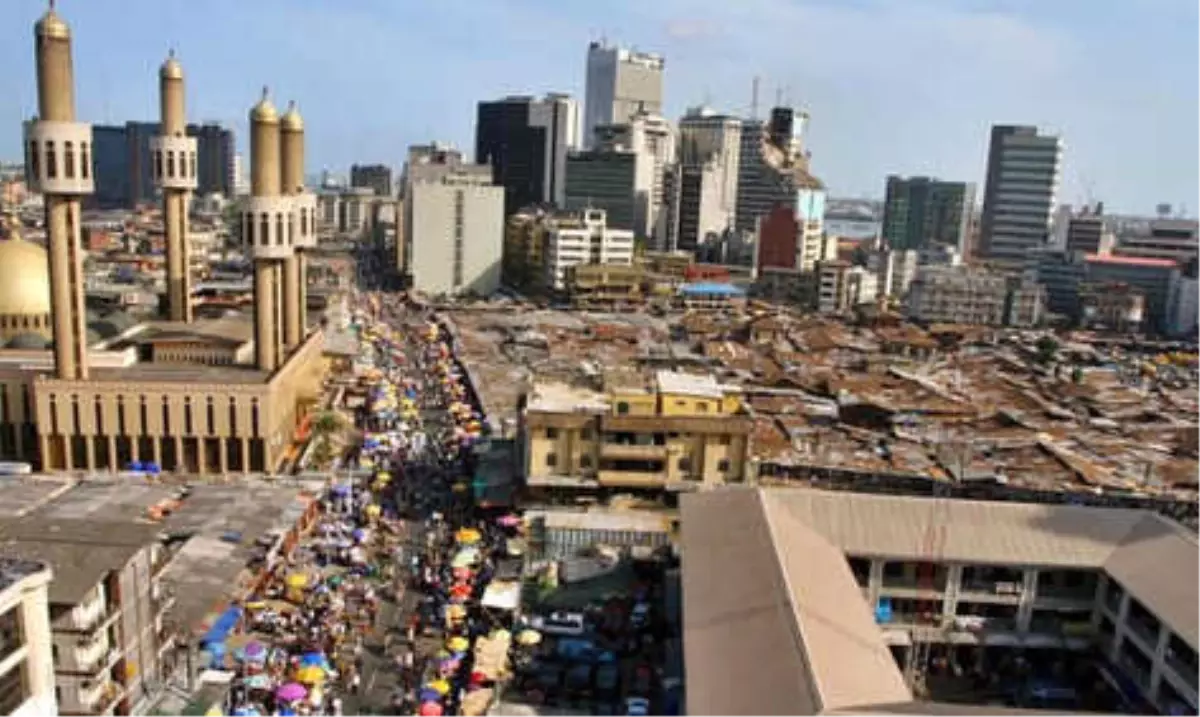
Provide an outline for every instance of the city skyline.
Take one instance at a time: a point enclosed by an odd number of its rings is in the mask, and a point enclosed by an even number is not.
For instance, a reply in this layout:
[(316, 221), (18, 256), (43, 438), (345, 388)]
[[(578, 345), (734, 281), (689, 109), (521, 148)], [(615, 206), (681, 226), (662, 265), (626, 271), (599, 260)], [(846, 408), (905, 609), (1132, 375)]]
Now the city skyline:
[[(189, 113), (195, 121), (218, 120), (236, 129), (242, 154), (248, 150), (244, 108), (267, 79), (280, 103), (295, 98), (310, 121), (312, 168), (344, 173), (352, 163), (386, 162), (399, 171), (407, 145), (438, 139), (471, 150), (476, 102), (506, 95), (565, 91), (582, 100), (587, 42), (603, 38), (666, 57), (666, 117), (676, 122), (686, 107), (705, 101), (723, 113), (748, 114), (752, 78), (760, 75), (759, 117), (775, 102), (777, 92), (812, 114), (807, 143), (815, 166), (835, 196), (882, 197), (886, 174), (923, 175), (982, 184), (989, 128), (992, 123), (1032, 124), (1065, 136), (1062, 202), (1076, 204), (1093, 197), (1117, 212), (1150, 214), (1159, 201), (1188, 206), (1198, 194), (1197, 139), (1196, 6), (1182, 0), (1153, 0), (1148, 4), (1063, 1), (1047, 7), (1025, 0), (938, 2), (749, 0), (734, 7), (704, 0), (607, 7), (508, 0), (480, 5), (458, 2), (396, 6), (378, 1), (326, 7), (313, 2), (269, 0), (249, 6), (224, 0), (200, 6), (130, 1), (116, 14), (102, 4), (66, 2), (79, 33), (79, 117), (95, 124), (153, 119), (157, 112), (155, 69), (171, 45), (176, 48), (194, 87)], [(22, 0), (4, 7), (5, 115), (0, 157), (19, 158), (20, 121), (35, 113), (27, 24), (46, 7), (42, 0)]]

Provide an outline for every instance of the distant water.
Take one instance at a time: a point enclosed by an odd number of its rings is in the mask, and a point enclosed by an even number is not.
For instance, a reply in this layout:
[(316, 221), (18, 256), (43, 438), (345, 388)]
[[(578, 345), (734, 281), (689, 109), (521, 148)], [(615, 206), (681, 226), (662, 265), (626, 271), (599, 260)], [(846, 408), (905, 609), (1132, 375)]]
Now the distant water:
[(825, 222), (826, 231), (830, 234), (852, 238), (868, 238), (876, 236), (880, 232), (881, 223), (877, 221), (827, 218)]

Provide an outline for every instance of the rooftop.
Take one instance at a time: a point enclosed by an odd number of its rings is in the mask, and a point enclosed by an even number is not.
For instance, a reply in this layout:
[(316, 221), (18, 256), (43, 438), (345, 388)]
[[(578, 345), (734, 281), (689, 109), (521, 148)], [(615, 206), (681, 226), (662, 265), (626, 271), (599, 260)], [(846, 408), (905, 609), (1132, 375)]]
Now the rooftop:
[(1171, 259), (1126, 256), (1109, 254), (1090, 254), (1085, 257), (1086, 262), (1093, 263), (1116, 264), (1120, 265), (1149, 267), (1172, 268), (1178, 265), (1178, 262)]
[(732, 488), (681, 497), (685, 651), (689, 714), (891, 713), (913, 701), (846, 561), (845, 555), (915, 559), (928, 555), (923, 538), (930, 520), (939, 515), (948, 527), (941, 560), (966, 562), (1061, 566), (1105, 571), (1193, 648), (1197, 646), (1198, 557), (1196, 538), (1159, 515), (1144, 511), (920, 499), (791, 489)]

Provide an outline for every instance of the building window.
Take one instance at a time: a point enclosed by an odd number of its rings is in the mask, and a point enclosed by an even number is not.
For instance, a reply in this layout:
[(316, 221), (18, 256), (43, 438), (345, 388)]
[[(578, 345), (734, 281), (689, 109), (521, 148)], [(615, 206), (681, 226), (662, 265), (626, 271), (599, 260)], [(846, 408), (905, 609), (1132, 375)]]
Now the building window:
[(0, 660), (4, 660), (24, 644), (24, 638), (20, 615), (20, 603), (0, 616)]
[(146, 397), (144, 395), (139, 397), (140, 399), (140, 435), (144, 436), (149, 435), (148, 426), (148, 410)]
[(125, 406), (124, 401), (124, 397), (119, 395), (117, 398), (117, 427), (119, 435), (127, 435)]
[(207, 431), (208, 435), (216, 435), (215, 420), (215, 410), (213, 397), (209, 396), (207, 399), (206, 413)]
[(727, 459), (722, 459), (718, 461), (717, 466), (718, 471), (724, 473), (728, 472), (730, 468), (730, 461)]
[(52, 141), (47, 141), (45, 146), (46, 162), (46, 179), (57, 179), (57, 173), (56, 150)]
[(729, 446), (731, 443), (733, 437), (729, 434), (721, 434), (719, 438), (719, 444), (723, 446)]
[(106, 434), (103, 417), (103, 408), (101, 398), (97, 395), (94, 400), (94, 435), (104, 435)]
[(259, 407), (257, 398), (251, 398), (251, 429), (253, 438), (261, 438)]
[(49, 395), (50, 420), (52, 433), (56, 435), (61, 435), (62, 433), (59, 427), (58, 416), (58, 407), (55, 393)]
[(548, 453), (545, 460), (546, 462), (546, 466), (551, 468), (556, 467), (557, 463), (557, 455), (554, 453)]
[(89, 178), (90, 172), (90, 150), (89, 143), (82, 141), (80, 150), (81, 158), (80, 163), (81, 177), (85, 180)]
[(163, 157), (161, 149), (154, 152), (154, 173), (155, 177), (161, 179), (163, 176)]
[(184, 435), (190, 436), (194, 435), (194, 431), (192, 405), (191, 396), (186, 396), (184, 404)]
[(194, 151), (189, 154), (189, 171), (188, 175), (191, 179), (196, 177), (196, 155)]
[(68, 179), (75, 179), (75, 163), (74, 143), (67, 140), (64, 144), (64, 176)]
[(263, 213), (260, 218), (260, 234), (257, 243), (264, 246), (269, 245), (270, 223), (269, 214)]
[(276, 218), (276, 245), (282, 245), (284, 242), (284, 230), (283, 217), (282, 213), (277, 213)]
[(229, 415), (229, 434), (236, 437), (238, 434), (238, 423), (236, 399), (230, 396), (228, 409)]
[(163, 396), (162, 401), (162, 433), (164, 436), (168, 436), (172, 434), (171, 423), (170, 408), (168, 400), (166, 396)]
[(691, 463), (690, 457), (685, 456), (678, 459), (677, 465), (680, 472), (686, 473), (690, 473), (692, 468)]
[(167, 177), (171, 178), (175, 177), (175, 151), (167, 151), (167, 162), (166, 166), (167, 172)]
[(629, 413), (630, 409), (629, 403), (621, 401), (623, 402), (618, 402), (616, 407), (618, 415), (625, 415)]
[(303, 208), (302, 207), (300, 214), (300, 230), (302, 236), (307, 235), (308, 231), (308, 210)]
[(587, 454), (583, 454), (580, 459), (580, 464), (581, 468), (588, 469), (592, 468), (592, 457)]
[(28, 667), (27, 658), (22, 658), (19, 662), (11, 667), (0, 679), (0, 713), (7, 714), (13, 714), (30, 698), (30, 691), (28, 686), (27, 671)]
[(554, 440), (558, 438), (558, 428), (550, 427), (545, 429), (546, 438), (550, 440)]

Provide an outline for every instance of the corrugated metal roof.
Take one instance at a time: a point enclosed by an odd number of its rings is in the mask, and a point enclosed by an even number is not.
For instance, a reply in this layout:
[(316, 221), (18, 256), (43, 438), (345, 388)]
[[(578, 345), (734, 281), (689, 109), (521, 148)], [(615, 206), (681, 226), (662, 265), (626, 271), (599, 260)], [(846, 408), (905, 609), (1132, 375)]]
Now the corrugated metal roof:
[(1157, 616), (1194, 649), (1200, 649), (1200, 630), (1197, 611), (1197, 586), (1200, 582), (1200, 563), (1197, 559), (1197, 538), (1178, 525), (1156, 514), (1144, 513), (1143, 517), (1104, 563), (1104, 570), (1134, 597)]

